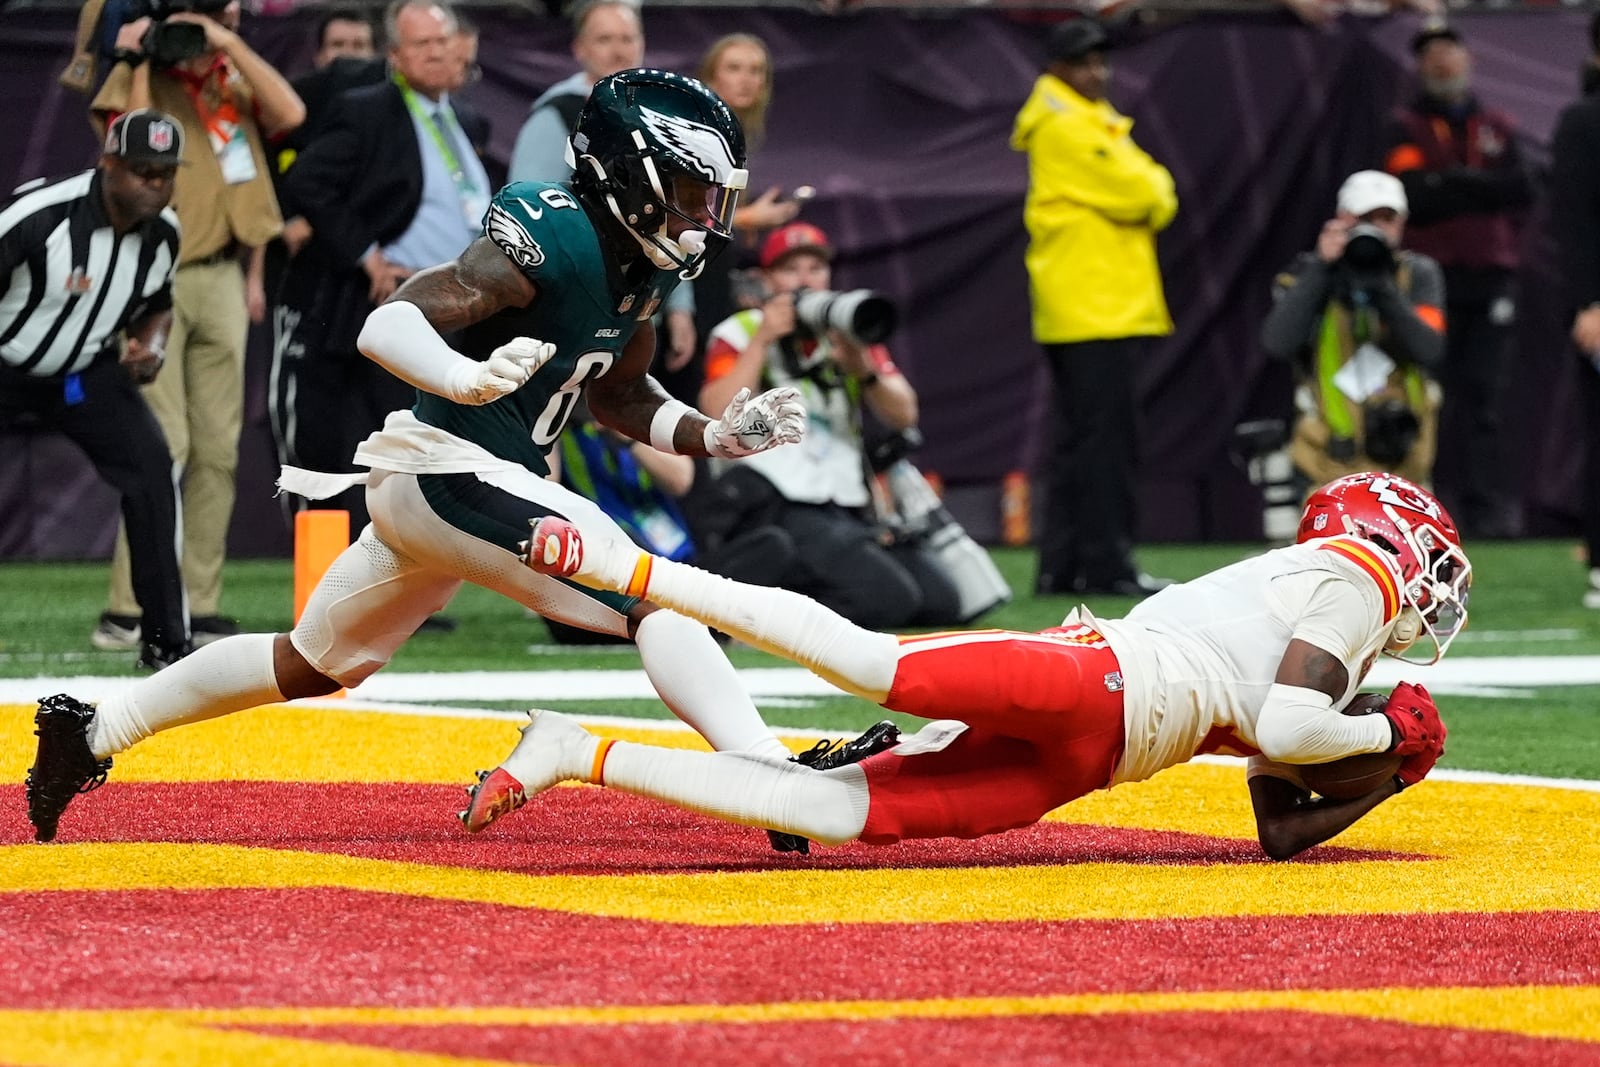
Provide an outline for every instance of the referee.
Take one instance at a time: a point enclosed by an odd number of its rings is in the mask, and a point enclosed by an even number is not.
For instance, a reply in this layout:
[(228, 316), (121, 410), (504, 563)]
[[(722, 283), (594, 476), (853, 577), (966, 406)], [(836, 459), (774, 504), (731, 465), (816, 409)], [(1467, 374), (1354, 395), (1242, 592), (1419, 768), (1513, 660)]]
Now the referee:
[(63, 432), (86, 453), (102, 477), (120, 492), (130, 548), (133, 583), (143, 615), (140, 666), (158, 670), (190, 651), (188, 615), (179, 567), (180, 537), (175, 473), (162, 432), (137, 387), (159, 373), (172, 316), (171, 288), (179, 242), (178, 218), (168, 207), (183, 149), (182, 126), (159, 111), (140, 109), (123, 114), (110, 126), (98, 167), (66, 179), (28, 182), (0, 207), (0, 427), (24, 419)]

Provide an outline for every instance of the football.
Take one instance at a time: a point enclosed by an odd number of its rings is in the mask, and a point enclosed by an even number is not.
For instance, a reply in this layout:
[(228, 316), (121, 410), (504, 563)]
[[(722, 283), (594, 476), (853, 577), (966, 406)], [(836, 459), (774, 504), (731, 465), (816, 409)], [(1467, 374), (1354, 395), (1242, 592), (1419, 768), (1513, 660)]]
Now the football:
[[(1354, 799), (1374, 791), (1397, 773), (1403, 757), (1392, 753), (1370, 753), (1355, 755), (1325, 763), (1303, 765), (1299, 769), (1306, 786), (1318, 795), (1335, 800)], [(1347, 715), (1364, 715), (1380, 713), (1388, 701), (1387, 694), (1358, 693), (1342, 711)]]

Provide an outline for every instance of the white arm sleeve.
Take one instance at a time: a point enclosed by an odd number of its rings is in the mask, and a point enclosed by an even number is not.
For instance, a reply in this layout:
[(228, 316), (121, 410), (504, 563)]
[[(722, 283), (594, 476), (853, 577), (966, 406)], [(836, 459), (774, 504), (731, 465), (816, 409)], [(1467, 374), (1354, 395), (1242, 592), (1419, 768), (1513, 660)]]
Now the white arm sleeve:
[(1274, 683), (1257, 721), (1256, 738), (1262, 754), (1272, 761), (1293, 764), (1322, 763), (1354, 754), (1382, 752), (1388, 748), (1391, 738), (1388, 720), (1382, 715), (1347, 716), (1334, 709), (1328, 694), (1305, 688)]
[(472, 393), (481, 369), (480, 364), (454, 351), (432, 326), (417, 306), (406, 301), (395, 301), (377, 307), (367, 318), (358, 339), (358, 347), (365, 355), (413, 386), (458, 402)]

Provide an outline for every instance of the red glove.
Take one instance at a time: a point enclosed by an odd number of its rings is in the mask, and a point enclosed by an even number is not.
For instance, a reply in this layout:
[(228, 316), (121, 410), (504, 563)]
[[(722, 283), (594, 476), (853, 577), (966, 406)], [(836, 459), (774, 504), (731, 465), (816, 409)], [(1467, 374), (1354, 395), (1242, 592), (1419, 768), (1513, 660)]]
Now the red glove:
[(1401, 763), (1395, 776), (1399, 790), (1415, 785), (1427, 775), (1443, 752), (1442, 744), (1436, 749), (1428, 749), (1406, 757)]
[(1432, 750), (1435, 759), (1443, 750), (1446, 731), (1435, 704), (1424, 687), (1410, 683), (1401, 683), (1393, 691), (1383, 710), (1391, 725), (1395, 738), (1388, 751), (1404, 756), (1412, 756)]

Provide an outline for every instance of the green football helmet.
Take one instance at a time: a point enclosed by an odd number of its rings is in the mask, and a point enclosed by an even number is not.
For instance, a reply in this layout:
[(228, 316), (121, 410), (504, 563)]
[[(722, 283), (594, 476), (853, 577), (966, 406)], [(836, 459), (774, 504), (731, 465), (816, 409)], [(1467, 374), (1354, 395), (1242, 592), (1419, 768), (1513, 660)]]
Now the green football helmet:
[[(747, 181), (745, 140), (739, 122), (722, 100), (697, 80), (668, 71), (632, 68), (597, 81), (579, 117), (569, 143), (575, 193), (595, 210), (609, 214), (636, 240), (647, 258), (660, 270), (680, 270), (686, 279), (696, 276), (708, 260), (732, 239), (733, 214)], [(673, 237), (668, 226), (674, 217), (691, 225)]]

